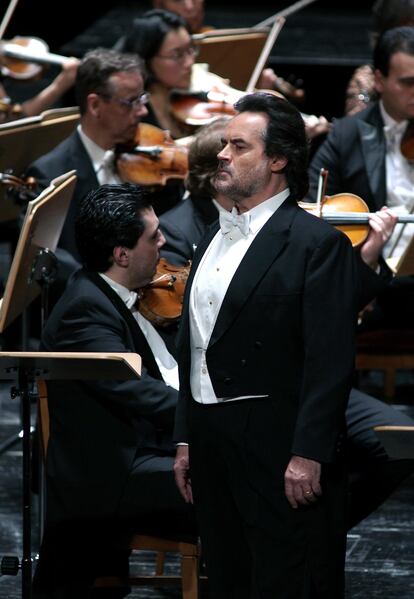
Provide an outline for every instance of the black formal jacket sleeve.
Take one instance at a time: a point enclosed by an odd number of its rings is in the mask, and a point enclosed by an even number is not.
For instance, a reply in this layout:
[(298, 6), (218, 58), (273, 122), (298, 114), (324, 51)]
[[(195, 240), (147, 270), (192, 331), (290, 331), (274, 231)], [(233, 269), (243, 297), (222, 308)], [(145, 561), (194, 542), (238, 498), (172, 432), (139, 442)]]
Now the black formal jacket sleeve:
[(386, 203), (385, 142), (383, 131), (383, 123), (378, 104), (374, 104), (358, 114), (336, 120), (329, 134), (312, 159), (309, 170), (310, 185), (308, 196), (309, 201), (316, 201), (320, 168), (328, 169), (327, 187), (326, 192), (329, 196), (338, 193), (352, 193), (361, 197), (366, 203), (371, 211), (379, 210)]

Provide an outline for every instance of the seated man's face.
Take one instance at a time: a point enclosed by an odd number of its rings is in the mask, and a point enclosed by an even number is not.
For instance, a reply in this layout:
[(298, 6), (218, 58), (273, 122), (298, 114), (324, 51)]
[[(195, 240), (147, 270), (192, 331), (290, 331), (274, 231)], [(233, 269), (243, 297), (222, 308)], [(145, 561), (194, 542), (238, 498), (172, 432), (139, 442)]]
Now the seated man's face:
[(129, 285), (129, 289), (133, 290), (144, 287), (152, 280), (156, 272), (157, 266), (160, 256), (160, 248), (165, 244), (165, 239), (159, 228), (159, 221), (152, 208), (147, 208), (143, 213), (143, 219), (145, 223), (145, 229), (134, 248), (128, 250), (130, 259), (128, 269)]

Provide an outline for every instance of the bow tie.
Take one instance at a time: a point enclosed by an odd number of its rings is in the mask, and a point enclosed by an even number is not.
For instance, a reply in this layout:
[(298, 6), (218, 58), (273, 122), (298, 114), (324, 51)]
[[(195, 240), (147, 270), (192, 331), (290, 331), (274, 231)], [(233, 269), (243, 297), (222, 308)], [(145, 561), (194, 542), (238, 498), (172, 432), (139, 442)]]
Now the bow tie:
[(224, 211), (220, 211), (219, 218), (220, 226), (222, 234), (225, 235), (231, 231), (235, 227), (239, 228), (240, 231), (244, 237), (248, 236), (250, 224), (250, 215), (246, 213), (239, 214), (234, 206), (231, 212)]

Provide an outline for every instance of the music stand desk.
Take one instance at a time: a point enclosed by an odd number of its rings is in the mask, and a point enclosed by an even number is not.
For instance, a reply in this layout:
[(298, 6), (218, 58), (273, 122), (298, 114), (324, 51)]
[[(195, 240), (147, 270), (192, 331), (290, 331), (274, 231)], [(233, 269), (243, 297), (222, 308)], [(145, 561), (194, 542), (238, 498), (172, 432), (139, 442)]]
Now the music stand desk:
[(22, 599), (31, 599), (32, 562), (31, 555), (31, 447), (30, 430), (31, 420), (30, 397), (30, 385), (38, 377), (48, 380), (61, 379), (59, 380), (74, 379), (83, 380), (112, 379), (123, 380), (139, 378), (141, 373), (141, 359), (139, 355), (131, 353), (67, 352), (0, 352), (0, 380), (16, 380), (19, 388), (12, 390), (12, 397), (20, 395), (22, 402), (23, 446), (23, 556), (21, 561), (22, 577)]
[(374, 430), (382, 443), (387, 453), (391, 458), (406, 459), (414, 459), (414, 426), (375, 426)]

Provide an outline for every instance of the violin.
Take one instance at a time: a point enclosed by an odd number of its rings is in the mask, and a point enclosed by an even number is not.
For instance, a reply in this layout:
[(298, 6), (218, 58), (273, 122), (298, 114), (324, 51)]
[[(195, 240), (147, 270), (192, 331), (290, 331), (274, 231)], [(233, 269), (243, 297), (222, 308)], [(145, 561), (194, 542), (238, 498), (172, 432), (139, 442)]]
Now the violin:
[(56, 54), (50, 53), (48, 45), (41, 39), (34, 37), (17, 36), (10, 41), (0, 40), (0, 59), (1, 71), (4, 76), (10, 77), (19, 80), (27, 80), (39, 77), (42, 73), (43, 65), (48, 65), (53, 64), (61, 66), (68, 60), (67, 58)]
[(138, 294), (139, 300), (139, 310), (142, 315), (154, 324), (163, 327), (165, 327), (177, 321), (181, 315), (184, 292), (190, 268), (190, 264), (183, 266), (176, 266), (169, 263), (162, 257), (158, 264), (156, 274), (151, 282), (145, 287), (139, 290)]
[[(327, 169), (321, 169), (319, 181), (317, 203), (298, 201), (299, 206), (312, 214), (325, 220), (344, 233), (350, 240), (354, 248), (362, 245), (367, 238), (370, 230), (369, 220), (372, 215), (366, 203), (361, 197), (351, 193), (340, 193), (329, 196), (325, 195), (326, 184), (328, 173)], [(404, 215), (399, 215), (397, 222), (402, 223), (414, 223), (414, 214), (408, 214)]]
[(33, 192), (36, 192), (38, 183), (35, 177), (30, 176), (25, 179), (16, 176), (8, 172), (0, 173), (0, 184), (6, 188), (6, 194), (14, 198), (16, 202), (21, 204), (31, 200), (33, 196)]
[(117, 172), (122, 180), (143, 185), (165, 185), (170, 178), (184, 179), (188, 171), (188, 151), (187, 147), (175, 143), (168, 130), (164, 130), (146, 123), (139, 123), (134, 141), (131, 145), (118, 146), (115, 151)]

